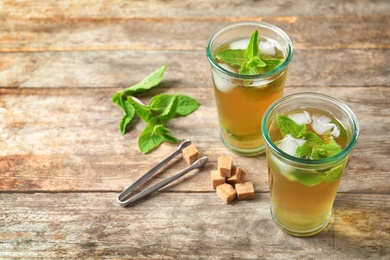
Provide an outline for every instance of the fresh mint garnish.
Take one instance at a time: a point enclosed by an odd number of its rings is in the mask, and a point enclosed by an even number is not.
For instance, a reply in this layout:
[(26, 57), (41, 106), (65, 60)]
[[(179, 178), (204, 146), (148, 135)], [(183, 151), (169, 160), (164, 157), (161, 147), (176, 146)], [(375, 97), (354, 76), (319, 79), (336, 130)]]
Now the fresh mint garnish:
[(226, 49), (221, 51), (216, 55), (216, 57), (220, 62), (228, 64), (234, 67), (238, 66), (239, 69), (241, 67), (243, 63), (247, 62), (247, 60), (244, 53), (245, 53), (245, 50), (243, 50), (239, 49), (235, 50)]
[(300, 125), (288, 117), (277, 115), (276, 119), (278, 127), (283, 137), (287, 135), (288, 134), (292, 135), (295, 138), (301, 138), (306, 132), (306, 125)]
[(304, 158), (314, 160), (331, 157), (342, 151), (342, 148), (337, 143), (332, 136), (328, 137), (329, 142), (325, 142), (320, 136), (313, 132), (306, 130), (306, 124), (298, 124), (287, 116), (277, 115), (276, 120), (279, 129), (283, 137), (289, 134), (296, 138), (300, 138), (306, 141), (305, 143), (301, 145), (296, 148), (296, 156), (300, 158)]
[(165, 125), (168, 121), (177, 116), (185, 116), (195, 111), (199, 106), (198, 102), (194, 99), (185, 95), (181, 94), (172, 95), (168, 94), (160, 94), (151, 98), (149, 105), (144, 105), (133, 96), (136, 94), (150, 89), (161, 83), (166, 66), (164, 65), (149, 75), (140, 82), (114, 94), (112, 98), (113, 103), (114, 103), (121, 107), (124, 113), (119, 125), (121, 133), (125, 134), (129, 130), (128, 127), (136, 114), (147, 124), (138, 139), (138, 146), (142, 153), (145, 154), (156, 148), (164, 141), (172, 143), (177, 143), (179, 140), (170, 134), (170, 130)]
[(250, 38), (249, 43), (246, 50), (238, 49), (233, 50), (231, 49), (224, 49), (216, 54), (216, 59), (223, 63), (229, 64), (231, 66), (238, 69), (239, 74), (250, 75), (255, 75), (260, 74), (260, 69), (265, 72), (272, 70), (279, 66), (285, 60), (271, 57), (261, 54), (259, 47), (259, 39), (258, 30), (254, 30)]

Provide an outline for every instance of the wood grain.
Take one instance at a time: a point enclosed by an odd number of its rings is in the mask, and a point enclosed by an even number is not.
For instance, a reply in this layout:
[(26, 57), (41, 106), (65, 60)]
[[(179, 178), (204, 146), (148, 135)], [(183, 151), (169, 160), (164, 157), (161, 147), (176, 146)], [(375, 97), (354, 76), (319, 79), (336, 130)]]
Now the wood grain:
[[(1, 190), (37, 191), (42, 190), (79, 190), (100, 190), (117, 191), (129, 185), (159, 161), (176, 149), (176, 145), (165, 144), (156, 151), (148, 155), (141, 155), (137, 145), (137, 137), (145, 126), (143, 122), (137, 122), (127, 136), (120, 134), (118, 126), (122, 111), (111, 103), (111, 95), (116, 92), (112, 88), (96, 89), (56, 89), (49, 90), (45, 89), (2, 89), (0, 100), (3, 104), (3, 116), (2, 147), (0, 160), (1, 178), (0, 186)], [(286, 94), (305, 91), (311, 91), (327, 94), (346, 102), (356, 113), (361, 126), (361, 134), (357, 147), (352, 152), (347, 171), (341, 186), (341, 191), (368, 192), (389, 192), (388, 171), (387, 159), (390, 155), (390, 143), (387, 138), (390, 122), (390, 110), (381, 108), (389, 106), (390, 92), (386, 87), (369, 88), (327, 88), (323, 87), (311, 88), (287, 88)], [(202, 153), (210, 158), (209, 164), (199, 175), (174, 187), (173, 190), (190, 191), (209, 191), (211, 187), (209, 181), (209, 171), (216, 168), (216, 160), (218, 156), (229, 152), (224, 148), (219, 139), (218, 120), (211, 88), (184, 88), (182, 92), (196, 99), (201, 105), (197, 111), (189, 116), (175, 119), (169, 123), (170, 130), (180, 140), (191, 139)], [(251, 174), (251, 179), (260, 191), (268, 191), (266, 165), (264, 155), (257, 158), (243, 158), (235, 156), (235, 162)], [(185, 163), (173, 164), (169, 172), (158, 177), (151, 184), (184, 168)], [(155, 92), (176, 93), (176, 88), (156, 88)], [(377, 137), (383, 141), (377, 143)]]
[[(117, 205), (113, 193), (0, 194), (0, 215), (3, 226), (0, 230), (0, 258), (23, 256), (29, 258), (47, 258), (68, 257), (74, 259), (109, 258), (166, 259), (194, 259), (269, 258), (284, 259), (288, 258), (343, 259), (384, 259), (390, 253), (388, 245), (390, 241), (390, 201), (388, 195), (358, 194), (338, 194), (335, 203), (332, 222), (325, 232), (310, 238), (295, 238), (285, 234), (275, 226), (269, 213), (269, 195), (263, 193), (257, 194), (254, 200), (237, 202), (231, 205), (225, 205), (214, 192), (208, 193), (158, 193), (131, 207), (124, 209)], [(374, 223), (381, 223), (380, 228)]]
[[(67, 51), (89, 51), (98, 50), (102, 51), (123, 50), (199, 50), (203, 51), (213, 31), (222, 26), (234, 21), (242, 20), (242, 17), (220, 19), (210, 18), (206, 19), (188, 18), (177, 19), (135, 18), (128, 17), (121, 19), (103, 19), (99, 20), (93, 19), (32, 19), (28, 20), (8, 19), (3, 22), (3, 28), (0, 32), (0, 44), (2, 52), (22, 52)], [(390, 22), (390, 17), (386, 15), (377, 16), (333, 16), (315, 17), (311, 16), (271, 17), (252, 17), (247, 19), (267, 22), (276, 25), (285, 31), (293, 41), (294, 49), (327, 49), (366, 48), (375, 49), (390, 48), (390, 33), (388, 29)], [(150, 35), (154, 38), (151, 42)]]
[[(158, 0), (142, 1), (96, 0), (63, 1), (47, 0), (25, 1), (0, 0), (0, 259), (313, 259), (388, 259), (390, 239), (390, 190), (388, 160), (390, 156), (390, 91), (389, 87), (390, 33), (390, 6), (387, 0), (246, 1), (242, 0), (200, 1)], [(324, 232), (309, 238), (296, 238), (285, 234), (274, 225), (269, 212), (269, 193), (266, 159), (264, 155), (252, 158), (239, 157), (228, 151), (219, 140), (219, 128), (208, 62), (205, 55), (205, 47), (210, 36), (220, 26), (239, 20), (256, 20), (272, 23), (287, 32), (294, 44), (294, 56), (290, 65), (285, 94), (309, 91), (327, 94), (345, 102), (356, 113), (361, 129), (359, 142), (352, 152), (335, 201), (332, 223)], [(194, 171), (131, 207), (122, 208), (116, 202), (117, 194), (175, 149), (177, 145), (165, 143), (155, 151), (143, 157), (137, 147), (137, 137), (145, 125), (137, 120), (129, 134), (121, 135), (117, 126), (123, 112), (111, 102), (111, 96), (117, 91), (138, 82), (162, 64), (168, 64), (163, 83), (158, 87), (137, 96), (146, 103), (153, 95), (161, 93), (182, 93), (197, 99), (201, 106), (196, 112), (186, 117), (172, 119), (168, 126), (179, 140), (190, 139), (210, 161), (203, 169)], [(255, 199), (226, 205), (217, 197), (210, 183), (210, 171), (217, 167), (217, 157), (223, 154), (232, 155), (235, 164), (245, 169), (256, 190)], [(184, 160), (177, 158), (144, 186), (151, 185), (175, 173), (185, 166)]]
[(303, 0), (294, 1), (288, 0), (278, 0), (270, 2), (264, 1), (252, 1), (249, 3), (244, 0), (229, 1), (229, 0), (216, 1), (201, 0), (196, 2), (191, 2), (176, 0), (169, 1), (155, 0), (145, 2), (145, 1), (138, 0), (125, 2), (118, 0), (109, 1), (103, 0), (94, 1), (90, 0), (81, 0), (77, 2), (59, 2), (55, 0), (41, 0), (30, 2), (21, 2), (9, 0), (3, 0), (1, 15), (6, 18), (21, 19), (92, 19), (141, 17), (150, 18), (171, 18), (194, 17), (198, 18), (211, 17), (221, 19), (226, 19), (226, 17), (241, 17), (241, 19), (246, 17), (273, 16), (306, 15), (318, 16), (339, 15), (352, 15), (381, 14), (388, 15), (390, 8), (386, 0), (365, 0), (361, 1), (339, 0), (330, 0), (326, 2), (318, 0), (308, 2)]
[[(181, 88), (189, 86), (204, 87), (212, 85), (209, 65), (204, 51), (148, 51), (134, 50), (122, 51), (94, 52), (62, 52), (6, 53), (2, 54), (3, 62), (3, 69), (0, 74), (1, 87), (25, 87), (29, 88), (42, 87), (48, 88), (59, 87), (87, 87), (91, 88), (100, 87), (119, 87), (123, 88), (137, 83), (153, 71), (164, 64), (168, 67), (164, 77), (168, 86), (176, 85)], [(390, 49), (374, 49), (360, 50), (349, 49), (345, 50), (296, 50), (292, 61), (289, 66), (289, 71), (286, 86), (384, 86), (388, 85), (388, 77), (390, 69), (387, 65), (390, 55)], [(198, 66), (188, 66), (188, 60)]]

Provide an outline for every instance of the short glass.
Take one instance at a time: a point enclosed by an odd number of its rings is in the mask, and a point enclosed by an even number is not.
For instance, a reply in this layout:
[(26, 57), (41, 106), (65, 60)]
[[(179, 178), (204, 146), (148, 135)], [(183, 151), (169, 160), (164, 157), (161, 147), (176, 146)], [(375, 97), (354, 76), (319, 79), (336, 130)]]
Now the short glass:
[[(340, 180), (345, 168), (351, 150), (355, 145), (358, 139), (359, 129), (357, 118), (349, 107), (343, 103), (331, 97), (315, 93), (298, 93), (281, 98), (271, 105), (265, 113), (263, 120), (262, 131), (266, 144), (266, 153), (268, 168), (271, 209), (272, 218), (283, 231), (293, 236), (309, 236), (318, 233), (327, 226), (331, 218), (333, 204), (339, 187)], [(307, 111), (313, 110), (317, 112), (321, 111), (335, 119), (340, 129), (340, 134), (337, 142), (341, 143), (342, 151), (330, 157), (316, 160), (298, 158), (282, 151), (275, 143), (276, 127), (275, 119), (277, 115), (285, 115), (300, 109)]]
[[(269, 105), (282, 96), (286, 78), (288, 65), (292, 57), (293, 51), (292, 43), (287, 34), (277, 27), (267, 23), (251, 21), (243, 21), (230, 24), (218, 30), (209, 40), (206, 50), (207, 57), (210, 63), (221, 132), (221, 139), (225, 146), (233, 152), (242, 156), (254, 156), (265, 152), (265, 146), (261, 131), (261, 120), (265, 111)], [(274, 51), (274, 55), (282, 56), (284, 60), (278, 67), (262, 74), (252, 75), (244, 75), (233, 71), (224, 64), (219, 63), (215, 58), (216, 53), (234, 42), (239, 45), (245, 41), (249, 42), (250, 35), (257, 29), (259, 33), (260, 50), (264, 49), (269, 53), (271, 45), (271, 52)], [(246, 49), (247, 45), (241, 44), (242, 49)]]

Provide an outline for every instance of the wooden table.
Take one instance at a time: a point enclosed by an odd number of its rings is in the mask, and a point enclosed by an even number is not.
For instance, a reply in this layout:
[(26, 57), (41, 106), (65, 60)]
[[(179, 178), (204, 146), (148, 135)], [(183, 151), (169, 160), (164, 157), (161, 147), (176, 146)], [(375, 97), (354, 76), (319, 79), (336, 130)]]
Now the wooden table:
[[(389, 167), (390, 145), (390, 5), (387, 0), (269, 1), (207, 1), (164, 1), (160, 0), (140, 1), (43, 0), (23, 1), (0, 0), (0, 259), (53, 259), (57, 258), (88, 259), (363, 259), (390, 259), (390, 174)], [(332, 223), (324, 232), (309, 238), (298, 238), (287, 235), (275, 226), (269, 212), (269, 191), (265, 155), (252, 158), (239, 157), (229, 152), (220, 142), (216, 110), (208, 61), (205, 56), (205, 46), (208, 39), (217, 28), (230, 22), (249, 19), (268, 22), (280, 27), (292, 38), (294, 51), (284, 94), (311, 91), (328, 94), (348, 104), (356, 114), (361, 126), (361, 137), (352, 153), (335, 202)], [(146, 103), (155, 93), (187, 94), (200, 102), (199, 110), (189, 116), (174, 119), (167, 125), (179, 140), (190, 139), (210, 161), (202, 170), (194, 171), (151, 196), (128, 208), (121, 208), (116, 201), (117, 194), (175, 149), (177, 145), (165, 143), (151, 154), (142, 155), (137, 146), (137, 137), (145, 125), (138, 121), (129, 134), (121, 135), (118, 125), (123, 112), (111, 102), (111, 96), (117, 91), (136, 83), (163, 64), (167, 64), (164, 80), (159, 87), (138, 95)], [(245, 169), (256, 190), (255, 199), (226, 205), (217, 197), (210, 183), (210, 171), (216, 168), (217, 157), (223, 154), (231, 155), (235, 163)], [(155, 183), (185, 167), (184, 161), (178, 159), (147, 184)]]

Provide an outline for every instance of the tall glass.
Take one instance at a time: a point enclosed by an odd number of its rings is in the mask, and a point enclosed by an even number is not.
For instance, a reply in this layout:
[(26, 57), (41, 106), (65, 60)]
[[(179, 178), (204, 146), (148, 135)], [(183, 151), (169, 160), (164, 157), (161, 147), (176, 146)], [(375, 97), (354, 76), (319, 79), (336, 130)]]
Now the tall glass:
[[(250, 21), (243, 21), (230, 24), (218, 30), (209, 40), (206, 50), (207, 57), (210, 63), (221, 132), (221, 139), (226, 147), (237, 154), (244, 156), (252, 156), (257, 155), (265, 151), (264, 141), (261, 132), (261, 120), (264, 113), (270, 104), (282, 96), (286, 78), (288, 65), (292, 57), (293, 50), (292, 43), (287, 34), (277, 27), (267, 23)], [(253, 75), (243, 75), (233, 70), (224, 64), (217, 61), (215, 56), (221, 49), (228, 48), (233, 42), (237, 45), (241, 45), (241, 49), (246, 49), (247, 45), (242, 43), (248, 43), (252, 32), (257, 29), (259, 36), (260, 52), (264, 49), (268, 55), (276, 55), (284, 60), (279, 66), (272, 70), (261, 74)]]
[[(265, 113), (263, 120), (262, 130), (266, 145), (266, 154), (268, 167), (271, 207), (271, 215), (278, 226), (287, 233), (296, 236), (309, 236), (317, 233), (324, 229), (330, 221), (333, 204), (348, 157), (358, 138), (359, 130), (357, 119), (351, 109), (343, 103), (331, 97), (315, 93), (298, 93), (281, 98), (271, 105)], [(337, 141), (341, 146), (342, 150), (336, 154), (327, 158), (313, 160), (295, 157), (279, 149), (276, 139), (279, 130), (276, 126), (276, 115), (286, 115), (296, 110), (314, 111), (332, 118), (341, 131)]]

